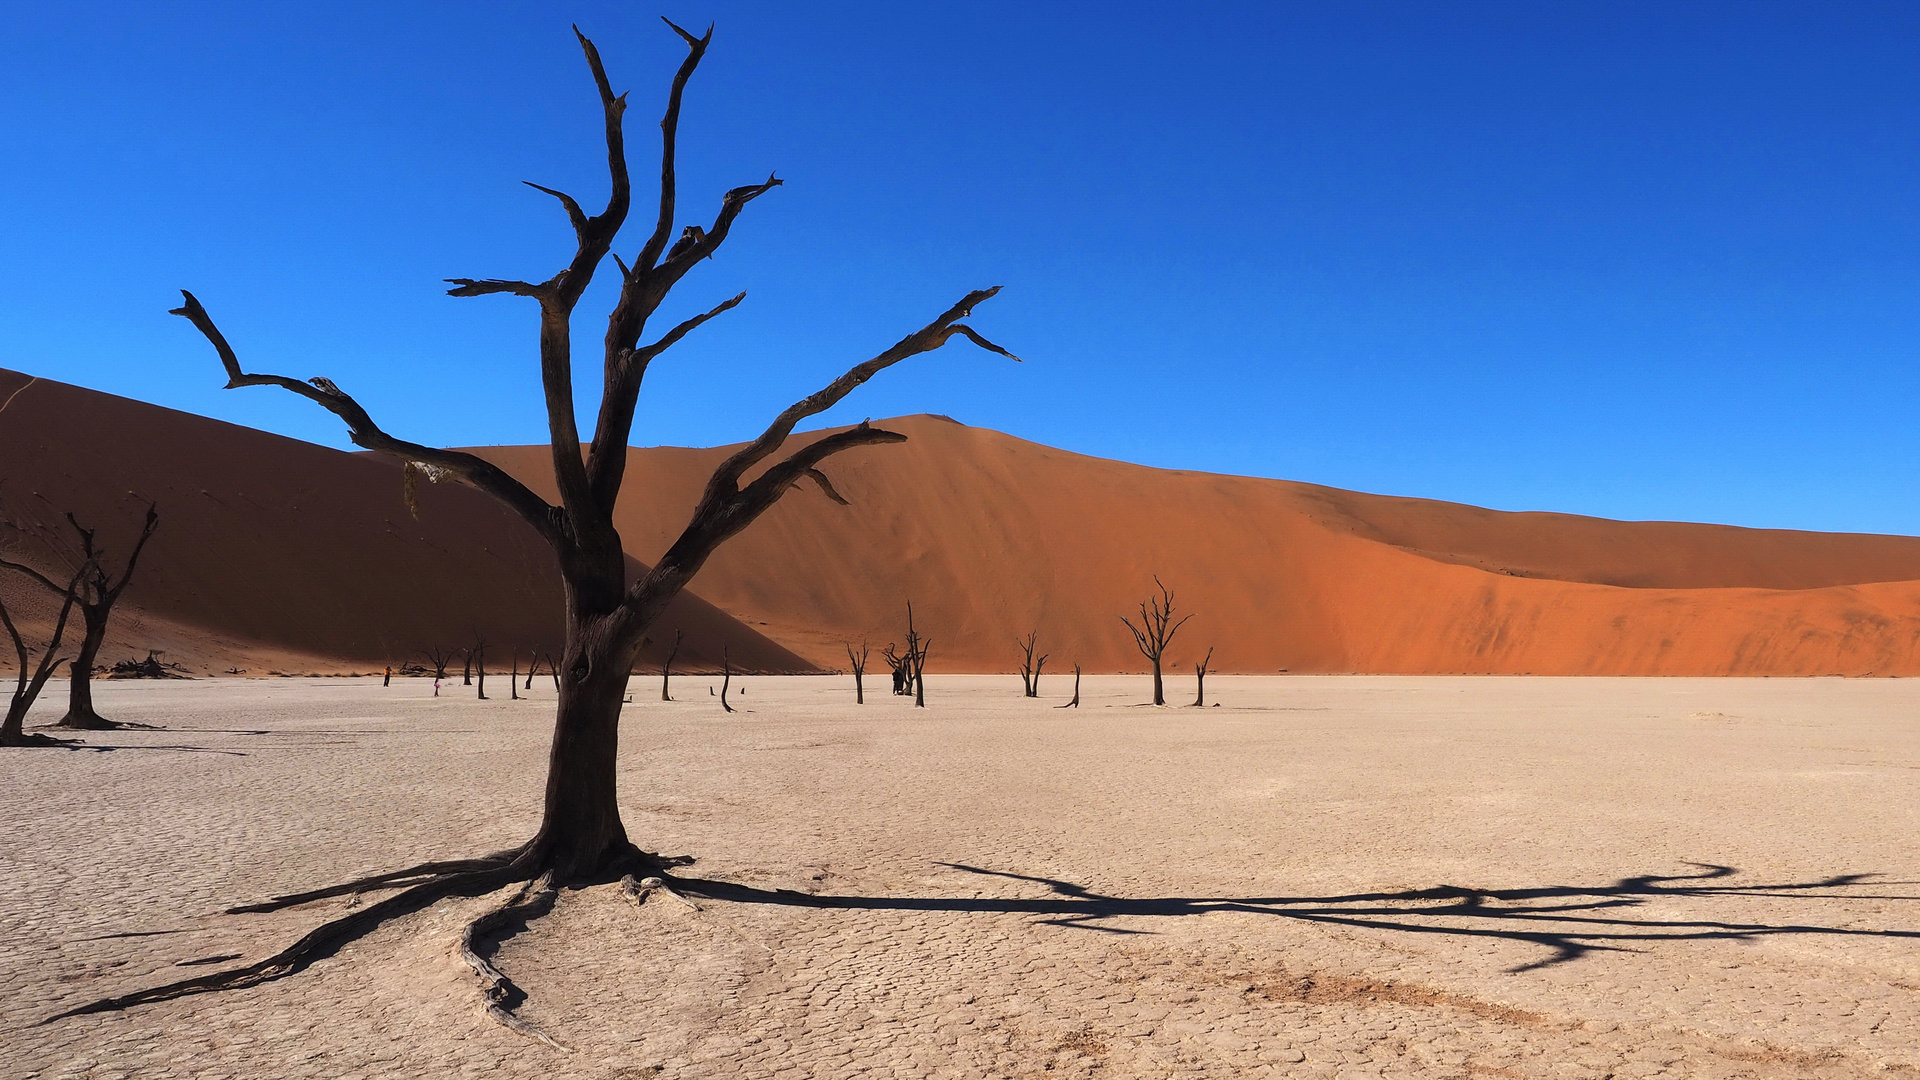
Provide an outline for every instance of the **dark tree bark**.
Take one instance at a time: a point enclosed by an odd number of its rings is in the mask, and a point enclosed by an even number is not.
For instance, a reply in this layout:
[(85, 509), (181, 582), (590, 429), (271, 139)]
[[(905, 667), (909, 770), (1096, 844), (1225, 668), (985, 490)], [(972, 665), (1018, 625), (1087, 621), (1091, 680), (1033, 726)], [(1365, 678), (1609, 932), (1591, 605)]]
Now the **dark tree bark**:
[(549, 668), (549, 675), (553, 682), (557, 693), (561, 689), (561, 683), (559, 669), (557, 661), (555, 657), (552, 653), (547, 653), (545, 657)]
[(477, 670), (478, 677), (477, 700), (487, 700), (485, 692), (485, 654), (486, 646), (483, 640), (475, 646), (469, 653), (470, 660)]
[(671, 665), (683, 640), (683, 632), (677, 628), (673, 644), (668, 651), (662, 665), (662, 680), (661, 699), (664, 703), (672, 701), (669, 691), (669, 685)]
[(735, 712), (727, 701), (731, 677), (729, 650), (723, 642), (723, 682), (720, 690), (719, 699), (724, 711), (728, 713)]
[(906, 658), (915, 707), (924, 707), (924, 665), (930, 641), (921, 638), (915, 629), (911, 602), (907, 606), (907, 651)]
[(463, 660), (463, 686), (472, 686), (472, 674), (474, 654), (470, 647), (469, 649), (462, 650)]
[(523, 689), (530, 691), (535, 676), (537, 672), (539, 661), (539, 653), (536, 651), (531, 654), (529, 668), (525, 678), (525, 682)]
[(1044, 653), (1035, 659), (1037, 631), (1033, 631), (1023, 640), (1017, 640), (1016, 645), (1024, 652), (1021, 668), (1024, 696), (1030, 698), (1038, 697), (1038, 687), (1041, 670), (1047, 658)]
[(509, 682), (511, 700), (519, 700), (519, 675), (517, 657), (517, 646), (511, 650), (511, 668)]
[(1204, 707), (1204, 679), (1208, 671), (1208, 665), (1215, 648), (1210, 646), (1206, 656), (1195, 665), (1197, 692), (1196, 700), (1193, 704), (1194, 707)]
[[(105, 567), (106, 552), (96, 543), (96, 529), (84, 528), (70, 512), (65, 517), (79, 538), (79, 561), (83, 569), (74, 603), (81, 615), (82, 637), (75, 656), (70, 663), (69, 710), (55, 726), (81, 730), (112, 730), (123, 725), (100, 716), (93, 705), (91, 680), (110, 620), (111, 612), (132, 579), (142, 553), (157, 527), (158, 517), (156, 506), (149, 504), (141, 530), (117, 579)], [(22, 573), (51, 594), (62, 597), (67, 593), (52, 580), (26, 566), (0, 559), (0, 566)]]
[(639, 580), (631, 581), (613, 513), (623, 481), (638, 395), (649, 363), (702, 324), (739, 304), (742, 293), (674, 326), (652, 342), (642, 341), (649, 322), (675, 284), (718, 251), (745, 206), (782, 183), (775, 177), (726, 191), (709, 226), (687, 225), (673, 241), (676, 218), (676, 138), (683, 91), (711, 41), (668, 23), (689, 49), (669, 88), (663, 131), (658, 217), (630, 265), (615, 254), (618, 293), (602, 340), (600, 406), (592, 440), (582, 445), (575, 409), (571, 317), (627, 219), (632, 197), (623, 128), (626, 97), (613, 92), (596, 46), (576, 31), (601, 102), (610, 187), (606, 207), (592, 216), (567, 193), (529, 184), (560, 202), (573, 231), (576, 247), (567, 265), (545, 281), (450, 278), (451, 296), (513, 295), (534, 300), (539, 312), (538, 347), (558, 503), (554, 504), (480, 456), (404, 440), (385, 432), (356, 400), (327, 379), (248, 373), (201, 303), (190, 292), (175, 313), (190, 320), (219, 354), (231, 387), (275, 386), (304, 397), (341, 417), (354, 444), (406, 462), (406, 477), (455, 478), (493, 495), (522, 516), (552, 546), (563, 583), (565, 647), (556, 670), (558, 701), (540, 826), (524, 845), (495, 855), (419, 868), (338, 886), (333, 894), (408, 884), (400, 894), (342, 918), (265, 961), (74, 1009), (91, 1012), (261, 981), (296, 970), (315, 955), (388, 919), (454, 893), (469, 895), (551, 873), (558, 884), (597, 880), (626, 868), (649, 874), (669, 872), (668, 864), (631, 844), (620, 817), (615, 780), (619, 722), (626, 685), (642, 637), (720, 544), (747, 527), (799, 482), (810, 479), (828, 498), (845, 503), (819, 466), (830, 457), (854, 447), (905, 441), (905, 436), (863, 423), (779, 455), (798, 423), (826, 411), (880, 371), (959, 338), (1017, 360), (961, 321), (998, 289), (972, 291), (929, 323), (786, 409), (760, 435), (717, 466), (679, 537)]
[[(64, 590), (64, 597), (53, 631), (37, 665), (31, 662), (30, 649), (2, 599), (0, 599), (0, 625), (4, 627), (14, 648), (17, 666), (16, 686), (11, 695), (4, 718), (0, 720), (0, 747), (49, 746), (68, 745), (68, 741), (24, 732), (24, 719), (56, 669), (66, 658), (57, 655), (73, 610), (78, 603), (92, 564), (87, 562), (76, 572)], [(9, 561), (0, 565), (40, 578), (37, 573)]]
[(845, 645), (856, 684), (856, 705), (864, 705), (863, 679), (864, 671), (870, 653), (867, 644), (863, 641), (862, 648), (856, 655), (849, 642)]
[(1124, 615), (1121, 620), (1133, 634), (1139, 649), (1151, 662), (1153, 681), (1153, 705), (1165, 705), (1162, 669), (1162, 658), (1168, 644), (1183, 623), (1191, 618), (1191, 614), (1176, 622), (1172, 621), (1174, 610), (1174, 594), (1155, 576), (1154, 580), (1161, 593), (1159, 597), (1150, 597), (1140, 605), (1140, 626), (1136, 625)]
[(1056, 708), (1078, 708), (1080, 704), (1080, 691), (1081, 669), (1080, 665), (1076, 663), (1074, 670), (1074, 689), (1072, 699), (1067, 703)]

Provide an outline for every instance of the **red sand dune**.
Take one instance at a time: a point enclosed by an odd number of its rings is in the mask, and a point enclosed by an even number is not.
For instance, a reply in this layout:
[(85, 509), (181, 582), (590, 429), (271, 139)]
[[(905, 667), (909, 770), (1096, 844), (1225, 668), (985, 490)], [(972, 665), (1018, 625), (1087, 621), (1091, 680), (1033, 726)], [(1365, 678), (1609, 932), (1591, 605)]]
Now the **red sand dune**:
[[(901, 641), (904, 602), (911, 597), (936, 671), (1008, 671), (1017, 661), (1013, 638), (1038, 629), (1051, 669), (1142, 670), (1119, 615), (1132, 612), (1160, 574), (1194, 618), (1178, 635), (1171, 658), (1188, 665), (1212, 645), (1217, 670), (1581, 674), (1920, 674), (1920, 538), (1814, 533), (1497, 512), (1454, 504), (1366, 495), (1282, 481), (1158, 470), (1069, 453), (925, 415), (881, 422), (910, 436), (907, 444), (860, 449), (835, 459), (827, 469), (853, 506), (837, 506), (806, 486), (721, 550), (694, 583), (700, 594), (672, 610), (655, 637), (685, 628), (690, 663), (710, 664), (724, 637), (741, 665), (764, 671), (846, 666), (842, 643)], [(423, 487), (418, 521), (403, 508), (396, 466), (40, 379), (0, 412), (0, 496), (32, 534), (55, 528), (67, 507), (123, 536), (137, 521), (140, 497), (159, 498), (165, 518), (115, 636), (118, 653), (156, 646), (202, 667), (367, 668), (435, 643), (459, 645), (477, 629), (498, 647), (553, 637), (558, 600), (552, 565), (537, 538), (484, 496), (459, 486)], [(636, 450), (618, 517), (631, 556), (644, 562), (666, 549), (723, 448)], [(482, 450), (539, 488), (552, 488), (545, 447)], [(0, 371), (0, 402), (27, 381)]]
[[(459, 648), (485, 637), (490, 669), (505, 670), (511, 650), (558, 649), (561, 601), (558, 577), (545, 542), (485, 494), (457, 485), (420, 484), (417, 521), (403, 503), (399, 466), (383, 458), (342, 452), (48, 380), (1, 370), (0, 491), (10, 528), (0, 531), (0, 546), (50, 570), (59, 560), (46, 539), (64, 542), (71, 533), (60, 515), (70, 510), (115, 552), (125, 553), (149, 499), (158, 503), (162, 519), (111, 626), (104, 662), (157, 649), (196, 672), (241, 667), (251, 674), (374, 669), (415, 659), (428, 647)], [(806, 662), (689, 594), (669, 611), (688, 636), (678, 662), (717, 669), (722, 641), (741, 668), (766, 671), (811, 671)], [(0, 574), (10, 604), (18, 598), (44, 626), (52, 610), (10, 574)]]
[[(1496, 512), (1457, 504), (1367, 495), (1283, 481), (1161, 470), (1076, 455), (932, 416), (880, 422), (911, 437), (907, 444), (856, 449), (831, 461), (827, 470), (852, 506), (841, 507), (803, 486), (716, 555), (696, 581), (705, 597), (820, 665), (844, 667), (843, 641), (901, 642), (904, 602), (911, 597), (936, 670), (1007, 671), (1018, 663), (1012, 639), (1036, 629), (1054, 670), (1080, 663), (1092, 671), (1145, 669), (1118, 615), (1135, 611), (1159, 574), (1194, 618), (1176, 637), (1172, 657), (1189, 666), (1211, 645), (1220, 671), (1598, 674), (1916, 674), (1920, 660), (1920, 538), (1812, 533), (1673, 523), (1628, 523), (1556, 514)], [(629, 552), (644, 561), (663, 552), (723, 450), (661, 448), (636, 452), (618, 518)], [(524, 478), (551, 484), (544, 448), (495, 448), (483, 452)]]

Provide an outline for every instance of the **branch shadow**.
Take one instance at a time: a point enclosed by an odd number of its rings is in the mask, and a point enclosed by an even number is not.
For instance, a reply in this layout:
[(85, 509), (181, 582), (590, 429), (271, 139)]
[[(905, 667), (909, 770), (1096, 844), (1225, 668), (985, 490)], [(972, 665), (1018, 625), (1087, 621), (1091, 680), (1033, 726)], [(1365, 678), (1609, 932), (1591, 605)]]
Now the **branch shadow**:
[(1516, 974), (1574, 961), (1596, 952), (1642, 952), (1655, 943), (1714, 940), (1755, 941), (1776, 935), (1920, 939), (1920, 930), (1869, 929), (1796, 923), (1745, 922), (1661, 917), (1639, 910), (1663, 898), (1698, 899), (1769, 898), (1920, 901), (1920, 896), (1854, 891), (1920, 884), (1906, 881), (1877, 881), (1878, 873), (1842, 874), (1810, 881), (1738, 884), (1736, 867), (1688, 862), (1697, 872), (1623, 877), (1607, 885), (1488, 889), (1443, 885), (1425, 889), (1314, 896), (1194, 897), (1122, 897), (1099, 894), (1072, 882), (952, 863), (936, 864), (965, 873), (1043, 885), (1054, 895), (1040, 898), (962, 897), (890, 897), (810, 894), (781, 889), (769, 890), (709, 879), (674, 877), (677, 889), (720, 901), (831, 909), (1027, 914), (1037, 916), (1036, 924), (1116, 934), (1150, 934), (1156, 931), (1107, 924), (1108, 920), (1181, 918), (1216, 912), (1237, 912), (1272, 916), (1312, 923), (1440, 937), (1525, 942), (1549, 950), (1543, 958), (1508, 970)]

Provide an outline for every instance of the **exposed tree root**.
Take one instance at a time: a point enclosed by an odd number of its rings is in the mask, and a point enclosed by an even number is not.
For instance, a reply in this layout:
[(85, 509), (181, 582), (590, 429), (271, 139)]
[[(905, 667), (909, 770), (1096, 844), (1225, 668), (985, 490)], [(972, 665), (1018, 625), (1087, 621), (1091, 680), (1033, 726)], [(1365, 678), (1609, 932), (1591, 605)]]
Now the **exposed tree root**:
[(31, 732), (24, 732), (17, 734), (10, 733), (0, 736), (0, 747), (32, 747), (82, 749), (79, 739), (67, 739)]
[[(269, 912), (315, 900), (393, 887), (403, 890), (376, 903), (320, 925), (287, 948), (261, 961), (114, 997), (100, 999), (46, 1018), (41, 1025), (68, 1017), (123, 1010), (138, 1005), (251, 986), (294, 974), (391, 920), (411, 914), (449, 896), (478, 896), (516, 883), (531, 882), (509, 905), (471, 924), (462, 936), (462, 951), (486, 981), (489, 971), (499, 981), (487, 983), (490, 1016), (502, 1003), (494, 992), (503, 985), (509, 994), (519, 993), (498, 971), (478, 960), (473, 939), (515, 917), (538, 918), (552, 908), (556, 878), (546, 846), (537, 840), (523, 846), (479, 858), (425, 863), (325, 888), (228, 909), (226, 913)], [(694, 862), (691, 856), (657, 856), (630, 845), (610, 855), (599, 873), (581, 878), (579, 884), (605, 884), (629, 869), (654, 876)], [(511, 1015), (515, 999), (494, 1019), (535, 1039), (552, 1041)], [(663, 885), (657, 887), (699, 911), (694, 903)], [(233, 957), (218, 957), (200, 961), (208, 964)], [(63, 740), (49, 740), (49, 744), (71, 745)]]
[(460, 954), (481, 980), (487, 1015), (510, 1030), (565, 1052), (571, 1050), (513, 1011), (526, 1000), (526, 994), (480, 952), (481, 939), (517, 919), (530, 922), (550, 912), (559, 896), (549, 873), (522, 886), (509, 901), (468, 923), (461, 936)]
[(621, 888), (623, 897), (636, 906), (643, 905), (650, 894), (657, 891), (666, 895), (697, 912), (703, 910), (698, 904), (671, 888), (664, 877), (651, 876), (637, 880), (634, 875), (628, 874), (621, 879)]

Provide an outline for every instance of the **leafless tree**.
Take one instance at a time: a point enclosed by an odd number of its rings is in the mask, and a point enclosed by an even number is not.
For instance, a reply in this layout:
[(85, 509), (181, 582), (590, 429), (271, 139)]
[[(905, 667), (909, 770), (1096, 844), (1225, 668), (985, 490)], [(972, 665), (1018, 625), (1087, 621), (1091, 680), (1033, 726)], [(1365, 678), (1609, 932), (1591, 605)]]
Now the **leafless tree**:
[(1162, 670), (1162, 660), (1166, 647), (1177, 631), (1192, 614), (1173, 622), (1174, 606), (1174, 594), (1155, 576), (1154, 581), (1160, 592), (1160, 597), (1150, 597), (1139, 606), (1140, 625), (1136, 626), (1126, 615), (1120, 617), (1135, 638), (1138, 649), (1151, 661), (1153, 678), (1153, 705), (1165, 705)]
[(669, 685), (671, 665), (683, 640), (683, 633), (680, 629), (676, 629), (675, 639), (668, 651), (662, 665), (662, 678), (661, 701), (666, 702), (672, 701), (669, 691)]
[(723, 642), (723, 681), (720, 691), (720, 702), (725, 712), (730, 713), (735, 711), (728, 703), (727, 698), (731, 677), (729, 649)]
[(1069, 702), (1056, 708), (1078, 708), (1080, 704), (1080, 691), (1081, 669), (1080, 665), (1076, 663), (1074, 670), (1074, 690), (1072, 698)]
[[(25, 718), (53, 673), (67, 659), (57, 654), (73, 609), (78, 603), (92, 563), (82, 565), (68, 582), (54, 628), (37, 665), (32, 663), (30, 649), (2, 599), (0, 599), (0, 626), (4, 626), (14, 648), (17, 665), (17, 679), (4, 718), (0, 723), (0, 746), (16, 747), (69, 745), (68, 741), (23, 731)], [(18, 564), (6, 563), (7, 569), (19, 569)]]
[(485, 692), (485, 660), (486, 642), (481, 638), (468, 652), (469, 663), (477, 670), (478, 677), (477, 700), (487, 700)]
[(1046, 654), (1035, 657), (1037, 638), (1037, 631), (1033, 631), (1023, 640), (1016, 640), (1016, 644), (1023, 652), (1021, 671), (1023, 683), (1024, 696), (1030, 698), (1038, 697), (1038, 684), (1041, 670), (1047, 658)]
[(480, 895), (516, 882), (546, 878), (555, 883), (597, 880), (626, 871), (651, 876), (671, 873), (670, 861), (646, 854), (629, 840), (619, 810), (616, 787), (619, 718), (628, 678), (641, 638), (721, 543), (742, 531), (802, 480), (812, 480), (828, 498), (845, 503), (820, 467), (829, 457), (855, 447), (904, 441), (905, 436), (864, 423), (827, 435), (779, 456), (798, 423), (826, 411), (880, 371), (960, 337), (1001, 355), (1012, 356), (961, 321), (998, 289), (971, 291), (927, 324), (783, 411), (760, 434), (717, 466), (681, 534), (638, 580), (628, 581), (626, 555), (614, 521), (642, 379), (652, 361), (699, 326), (740, 303), (743, 293), (679, 323), (648, 343), (647, 325), (674, 286), (719, 250), (745, 206), (781, 184), (776, 177), (727, 191), (709, 225), (676, 228), (676, 140), (683, 90), (711, 41), (669, 24), (687, 44), (688, 54), (672, 80), (663, 121), (658, 217), (630, 264), (615, 254), (618, 294), (604, 334), (600, 404), (593, 437), (583, 445), (575, 417), (571, 317), (629, 215), (631, 192), (623, 127), (626, 97), (614, 93), (595, 45), (577, 32), (602, 108), (611, 193), (604, 209), (591, 215), (569, 194), (533, 184), (563, 207), (577, 243), (565, 268), (546, 280), (452, 279), (452, 296), (514, 295), (538, 304), (540, 372), (548, 418), (557, 505), (481, 456), (405, 440), (383, 430), (358, 401), (327, 379), (249, 373), (199, 300), (189, 292), (177, 313), (190, 320), (219, 354), (231, 387), (274, 386), (298, 394), (342, 418), (355, 445), (400, 459), (408, 477), (453, 478), (482, 489), (517, 512), (553, 547), (564, 584), (566, 638), (541, 822), (531, 839), (504, 852), (410, 867), (256, 905), (270, 910), (326, 897), (397, 887), (400, 892), (333, 920), (281, 952), (253, 963), (82, 1006), (71, 1012), (97, 1012), (280, 977), (386, 921), (452, 895)]
[(924, 707), (924, 667), (930, 641), (919, 636), (915, 628), (911, 601), (907, 605), (906, 658), (915, 707)]
[(882, 658), (889, 665), (892, 675), (892, 693), (897, 696), (904, 696), (912, 693), (912, 666), (909, 657), (898, 653), (895, 644), (890, 642), (883, 651)]
[(535, 649), (530, 656), (529, 668), (526, 674), (523, 689), (530, 691), (539, 665), (540, 655)]
[(519, 685), (518, 654), (517, 645), (511, 651), (511, 668), (509, 682), (511, 700), (519, 700)]
[(472, 686), (472, 677), (474, 650), (470, 647), (462, 650), (463, 664), (463, 686)]
[(1197, 692), (1196, 700), (1193, 704), (1194, 707), (1204, 707), (1204, 679), (1208, 671), (1208, 666), (1215, 647), (1210, 646), (1204, 658), (1195, 665)]
[(865, 669), (869, 656), (869, 649), (867, 644), (864, 640), (860, 650), (857, 655), (849, 642), (845, 645), (856, 684), (856, 704), (864, 704), (863, 678)]
[(422, 651), (423, 656), (431, 666), (436, 682), (448, 678), (448, 667), (455, 654), (454, 650), (448, 649), (438, 646), (432, 646)]
[[(123, 725), (100, 716), (93, 705), (91, 680), (114, 607), (132, 579), (142, 552), (157, 528), (158, 516), (156, 506), (148, 505), (143, 526), (117, 579), (106, 567), (107, 552), (96, 542), (96, 530), (82, 526), (72, 513), (64, 515), (78, 537), (78, 561), (87, 569), (80, 581), (77, 602), (84, 634), (70, 665), (69, 710), (56, 726), (84, 730), (110, 730)], [(64, 597), (64, 590), (52, 580), (29, 567), (0, 559), (0, 565), (24, 573), (52, 595)]]

